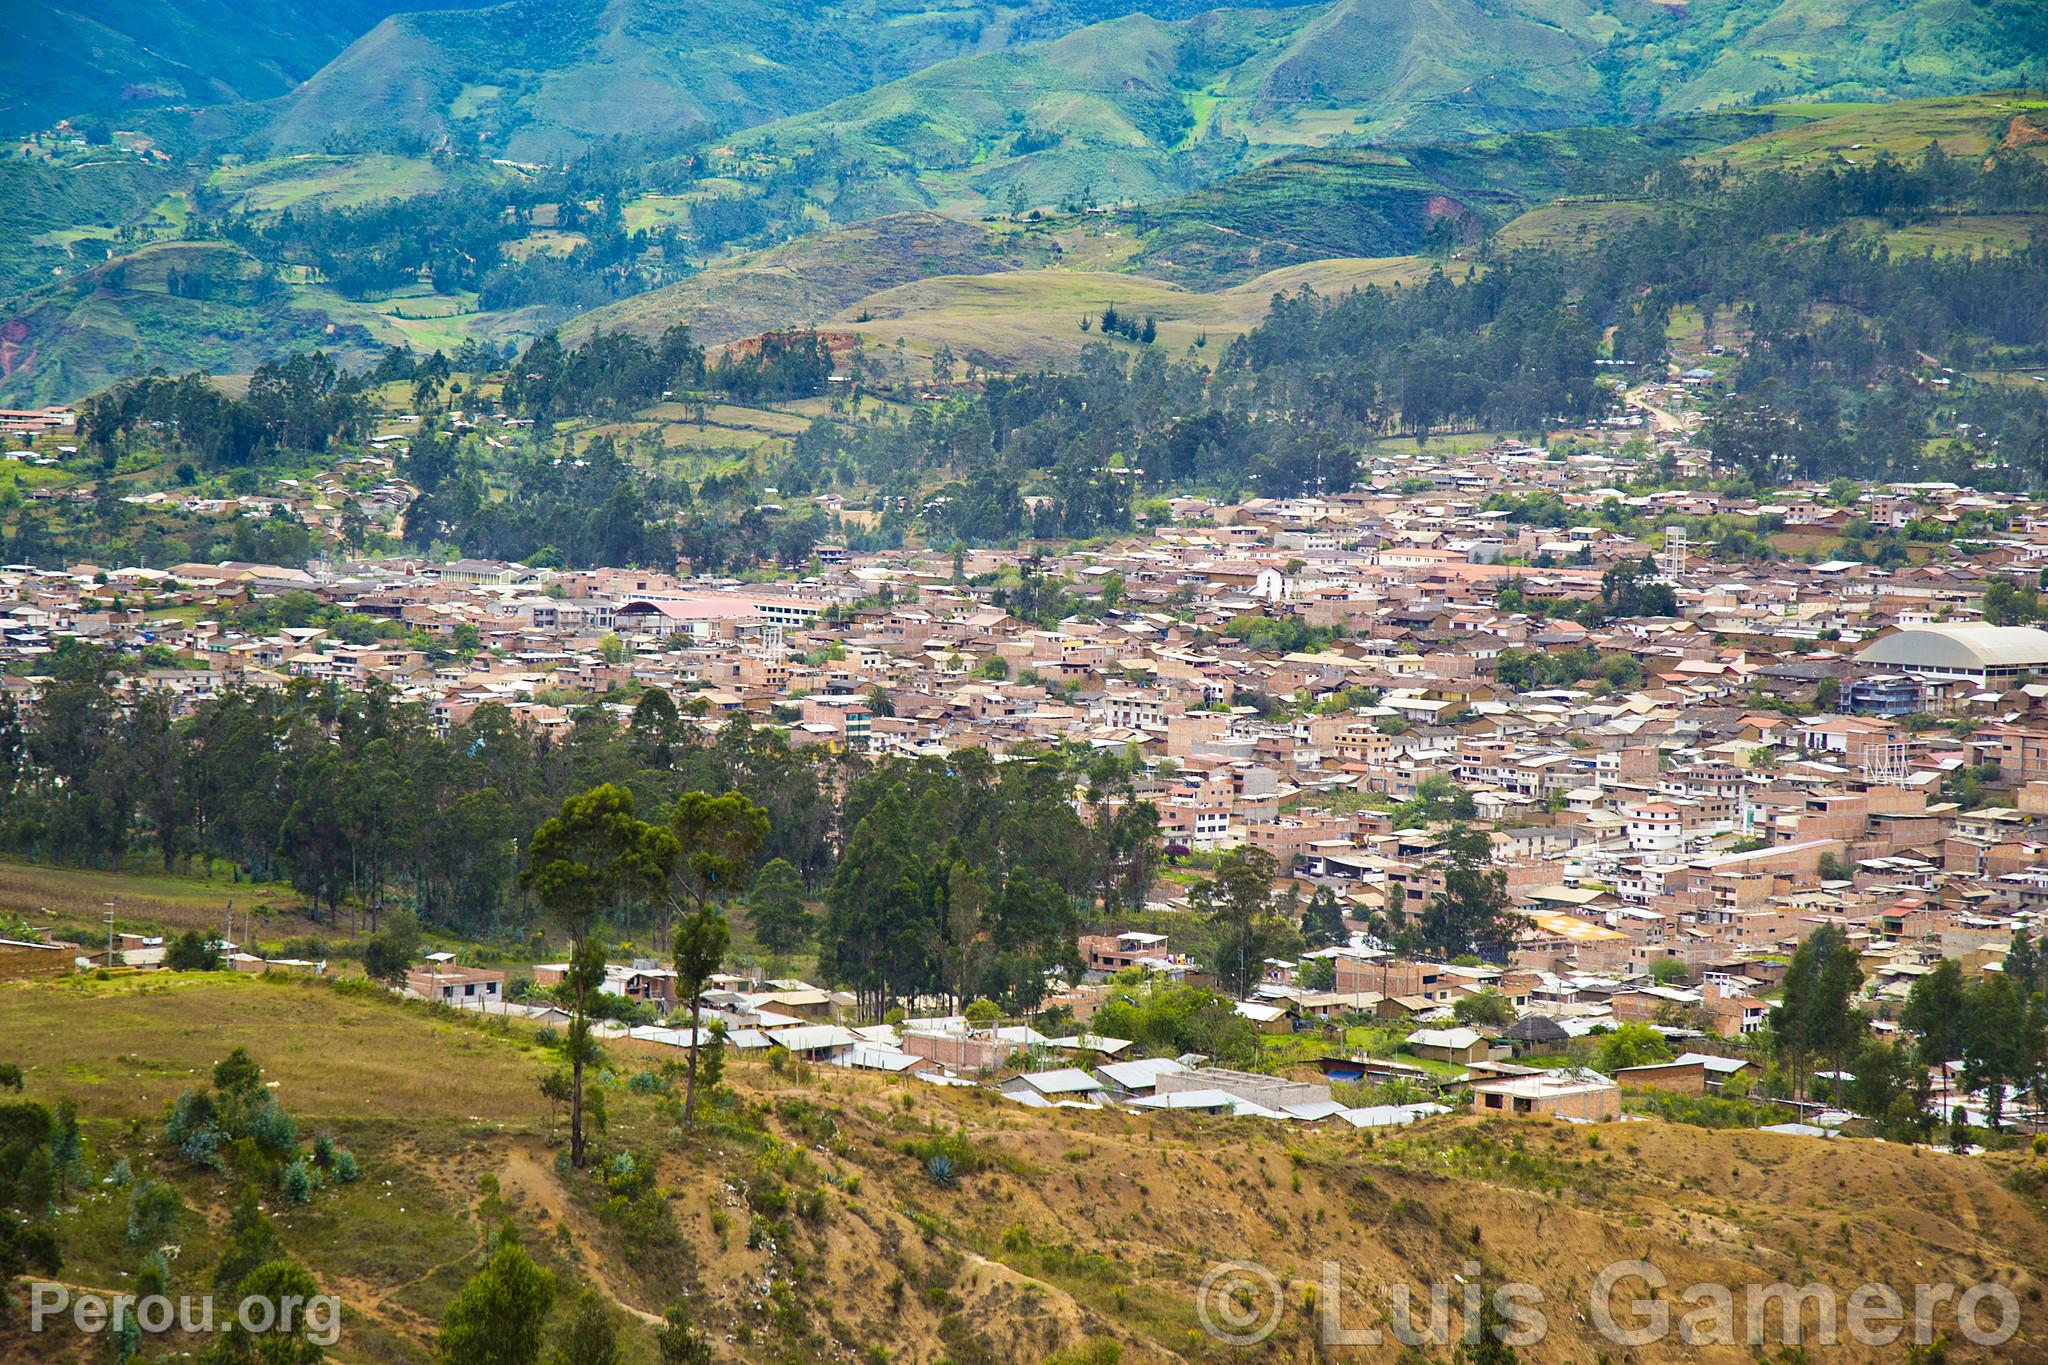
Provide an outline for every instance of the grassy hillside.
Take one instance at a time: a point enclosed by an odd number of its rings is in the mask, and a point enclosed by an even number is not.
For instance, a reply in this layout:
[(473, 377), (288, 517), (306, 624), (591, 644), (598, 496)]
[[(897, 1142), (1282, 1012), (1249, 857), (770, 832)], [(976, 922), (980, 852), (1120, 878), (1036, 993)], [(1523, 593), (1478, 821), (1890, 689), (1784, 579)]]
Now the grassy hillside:
[[(1245, 149), (1226, 112), (1242, 102), (1218, 93), (1289, 46), (1318, 13), (1302, 9), (1221, 11), (1176, 24), (1140, 16), (1091, 27), (1040, 47), (951, 61), (816, 112), (773, 124), (740, 141), (741, 151), (805, 158), (801, 168), (834, 218), (843, 221), (864, 212), (880, 179), (903, 205), (1028, 207), (1077, 200), (1082, 203), (1154, 200), (1196, 186), (1242, 159)], [(858, 192), (849, 206), (842, 183)]]
[[(32, 229), (0, 249), (0, 274), (18, 293), (0, 363), (0, 400), (65, 399), (152, 364), (242, 373), (280, 348), (316, 343), (360, 356), (389, 343), (452, 351), (468, 338), (520, 345), (566, 317), (570, 337), (620, 326), (650, 336), (680, 322), (714, 344), (785, 326), (827, 323), (880, 336), (861, 321), (899, 314), (912, 352), (973, 351), (1000, 365), (1049, 363), (1078, 349), (1078, 315), (1112, 299), (1056, 299), (1062, 271), (1141, 275), (1121, 303), (1153, 302), (1173, 345), (1234, 325), (1193, 296), (1151, 297), (1161, 286), (1227, 291), (1275, 270), (1443, 252), (1486, 232), (1512, 244), (1562, 244), (1649, 210), (1641, 195), (1655, 168), (1682, 157), (1747, 173), (1824, 158), (1916, 153), (1932, 139), (1964, 158), (2001, 148), (2048, 156), (2048, 96), (2006, 93), (1876, 105), (1790, 104), (1685, 116), (1645, 125), (1584, 127), (1415, 144), (1321, 148), (1270, 158), (1206, 188), (1114, 213), (949, 215), (919, 209), (811, 231), (779, 245), (720, 257), (682, 281), (579, 314), (537, 306), (482, 309), (474, 289), (439, 292), (425, 279), (361, 301), (343, 297), (300, 266), (264, 272), (238, 246), (184, 240), (193, 197), (179, 171), (132, 160), (0, 161), (0, 177)], [(211, 170), (203, 191), (218, 211), (268, 216), (293, 208), (335, 208), (465, 186), (485, 193), (513, 172), (480, 159), (363, 154), (284, 156)], [(1868, 225), (1906, 250), (2012, 249), (2043, 225), (2032, 212)], [(681, 195), (646, 195), (625, 205), (628, 224), (640, 230), (690, 222), (698, 203), (756, 192), (749, 179), (709, 177)], [(1154, 66), (1172, 71), (1189, 27), (1140, 19), (1090, 30), (1129, 29), (1164, 42)], [(923, 180), (880, 174), (848, 179), (869, 202), (922, 193)], [(582, 238), (539, 225), (507, 255), (566, 251)], [(999, 285), (956, 283), (1007, 271), (1054, 272), (1010, 299)], [(171, 269), (221, 284), (201, 299), (169, 289)], [(956, 149), (955, 184), (1001, 162)], [(1253, 36), (1298, 22), (1292, 14), (1220, 29)], [(1086, 166), (1051, 148), (1010, 162)], [(1000, 297), (1020, 311), (982, 319), (975, 299)], [(935, 279), (941, 287), (868, 304), (872, 297)], [(1006, 70), (1030, 69), (1041, 57), (1007, 54)], [(1080, 34), (1046, 51), (1087, 48)], [(1093, 127), (1111, 127), (1100, 101)]]
[(1641, 24), (1625, 49), (1630, 62), (1621, 82), (1624, 105), (1639, 117), (1729, 107), (1772, 95), (1810, 99), (1902, 99), (2043, 82), (2048, 40), (2048, 9), (2034, 3), (1969, 0), (1697, 0), (1689, 5), (1651, 8), (1662, 14)]
[(600, 138), (697, 128), (743, 126), (808, 109), (962, 53), (993, 50), (1141, 8), (1188, 13), (1188, 0), (1031, 0), (1019, 5), (985, 0), (843, 0), (825, 5), (778, 0), (741, 4), (677, 0), (512, 0), (486, 9), (396, 15), (372, 29), (285, 100), (257, 141), (283, 151), (420, 147), (446, 137), (462, 147), (529, 161), (557, 160)]
[(304, 934), (333, 933), (332, 929), (306, 918), (299, 907), (300, 897), (286, 884), (232, 880), (226, 871), (215, 877), (166, 873), (146, 866), (118, 872), (28, 863), (0, 858), (0, 901), (34, 925), (91, 947), (95, 939), (104, 940), (103, 917), (111, 904), (121, 930), (155, 934), (192, 928), (220, 930), (231, 907), (240, 921), (253, 917), (257, 933), (267, 940), (280, 940)]
[[(1104, 340), (1097, 332), (1080, 330), (1081, 319), (1099, 316), (1105, 306), (1156, 321), (1159, 345), (1171, 356), (1219, 357), (1229, 341), (1262, 320), (1275, 293), (1288, 293), (1305, 286), (1326, 294), (1377, 284), (1414, 283), (1434, 268), (1425, 258), (1406, 256), (1377, 259), (1325, 259), (1272, 271), (1229, 288), (1203, 293), (1145, 275), (1063, 269), (927, 279), (867, 297), (830, 320), (830, 327), (863, 335), (869, 349), (892, 353), (900, 340), (909, 356), (927, 359), (943, 347), (962, 360), (1004, 373), (1071, 365), (1085, 345)], [(1114, 339), (1117, 348), (1135, 352), (1135, 344)]]
[(158, 203), (188, 182), (189, 178), (172, 169), (131, 158), (80, 159), (76, 164), (61, 164), (32, 156), (0, 157), (0, 201), (8, 205), (8, 230), (0, 234), (0, 299), (7, 298), (99, 261), (121, 246), (124, 233)]
[(932, 276), (970, 274), (1012, 269), (1046, 253), (1007, 243), (986, 226), (926, 213), (904, 213), (806, 236), (784, 245), (722, 261), (690, 279), (587, 313), (562, 329), (565, 338), (580, 338), (595, 329), (628, 330), (652, 337), (674, 324), (687, 325), (700, 340), (717, 343), (755, 335), (770, 328), (820, 323), (869, 295)]
[(1498, 228), (1529, 207), (1564, 196), (1631, 192), (1660, 163), (1798, 120), (1797, 113), (1746, 112), (1697, 115), (1639, 127), (1598, 127), (1503, 135), (1432, 144), (1304, 151), (1264, 163), (1201, 191), (1117, 215), (1140, 240), (1129, 267), (1203, 289), (1229, 284), (1281, 266), (1337, 257), (1409, 254), (1437, 240), (1448, 245)]
[(472, 158), (457, 160), (370, 153), (348, 156), (300, 155), (226, 165), (208, 175), (206, 189), (218, 196), (221, 213), (261, 215), (306, 208), (335, 209), (357, 207), (385, 200), (441, 192), (461, 184), (491, 184), (506, 180), (512, 172)]
[(1886, 151), (1902, 158), (1917, 155), (1936, 142), (1952, 157), (1980, 158), (1998, 149), (2048, 157), (2048, 94), (2012, 92), (1878, 104), (1808, 105), (1778, 106), (1758, 111), (1758, 117), (1796, 116), (1795, 120), (1695, 156), (1698, 160), (1743, 173), (1801, 167), (1819, 161), (1862, 161)]
[[(1808, 168), (1818, 163), (1853, 165), (1887, 154), (1909, 161), (1936, 143), (1951, 157), (1974, 160), (1990, 155), (2048, 158), (2048, 95), (2017, 91), (1880, 104), (1798, 104), (1766, 106), (1703, 120), (1725, 132), (1750, 128), (1749, 134), (1724, 143), (1714, 137), (1700, 150), (1671, 142), (1665, 151), (1685, 155), (1697, 165), (1724, 168), (1741, 175)], [(2033, 240), (2048, 240), (2048, 213), (2018, 208), (2005, 213), (1922, 215), (1898, 221), (1855, 220), (1845, 225), (1849, 231), (1883, 236), (1894, 251), (2013, 251)], [(1550, 246), (1574, 242), (1653, 213), (1656, 204), (1619, 191), (1625, 182), (1612, 180), (1603, 194), (1583, 179), (1567, 178), (1554, 186), (1557, 196), (1522, 213), (1502, 228), (1498, 240), (1510, 246)], [(1636, 160), (1618, 151), (1619, 165)]]
[[(1949, 1359), (2042, 1360), (2033, 1296), (2048, 1253), (2048, 1213), (2004, 1183), (2023, 1157), (1966, 1158), (1847, 1138), (1832, 1142), (1650, 1123), (1588, 1126), (1450, 1117), (1379, 1137), (1258, 1121), (1025, 1110), (989, 1094), (742, 1060), (727, 1067), (733, 1094), (687, 1131), (623, 1079), (656, 1059), (628, 1044), (608, 1044), (603, 1152), (654, 1164), (656, 1197), (627, 1203), (586, 1175), (558, 1173), (561, 1136), (536, 1085), (553, 1060), (531, 1035), (323, 986), (242, 978), (162, 977), (96, 984), (0, 987), (0, 1033), (34, 1100), (76, 1099), (95, 1176), (119, 1161), (177, 1187), (185, 1203), (172, 1293), (209, 1286), (240, 1179), (188, 1167), (161, 1138), (165, 1107), (233, 1047), (247, 1047), (307, 1141), (322, 1132), (354, 1153), (363, 1177), (269, 1209), (281, 1246), (345, 1303), (336, 1361), (427, 1361), (439, 1316), (472, 1272), (486, 1235), (507, 1219), (568, 1292), (587, 1285), (609, 1303), (632, 1365), (655, 1360), (647, 1319), (686, 1301), (723, 1360), (853, 1359), (882, 1346), (891, 1360), (1039, 1362), (1089, 1343), (1115, 1343), (1126, 1361), (1235, 1358), (1201, 1331), (1195, 1296), (1214, 1263), (1228, 1257), (1268, 1266), (1282, 1292), (1269, 1358), (1311, 1358), (1323, 1261), (1339, 1262), (1344, 1325), (1377, 1322), (1391, 1284), (1458, 1278), (1527, 1282), (1543, 1293), (1549, 1337), (1524, 1358), (1588, 1360), (1603, 1349), (1584, 1313), (1594, 1271), (1620, 1259), (1649, 1259), (1678, 1287), (1696, 1282), (1854, 1285), (2000, 1282), (2025, 1305), (2022, 1337), (1991, 1352), (1954, 1343)], [(94, 1182), (59, 1221), (70, 1284), (122, 1285), (133, 1271), (125, 1190)], [(18, 1318), (0, 1331), (0, 1359), (100, 1360), (103, 1344), (64, 1334), (28, 1339)], [(1673, 1340), (1630, 1351), (1632, 1360), (1751, 1360), (1748, 1350), (1686, 1347)], [(953, 1184), (933, 1182), (914, 1146), (941, 1136), (961, 1159)], [(1885, 1358), (1847, 1348), (1829, 1358)]]
[(336, 319), (268, 279), (259, 263), (227, 243), (157, 242), (97, 267), (41, 294), (4, 323), (8, 345), (0, 353), (0, 400), (12, 404), (64, 401), (158, 366), (178, 372), (246, 373), (258, 363), (295, 348), (319, 344), (353, 362), (369, 358), (376, 350), (368, 328)]

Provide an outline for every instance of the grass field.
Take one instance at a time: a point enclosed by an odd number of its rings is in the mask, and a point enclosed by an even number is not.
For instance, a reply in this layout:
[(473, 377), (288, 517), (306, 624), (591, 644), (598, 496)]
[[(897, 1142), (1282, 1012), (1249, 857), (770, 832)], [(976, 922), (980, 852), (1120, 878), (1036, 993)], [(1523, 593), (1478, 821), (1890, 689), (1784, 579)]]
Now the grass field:
[[(1080, 330), (1082, 317), (1097, 318), (1107, 304), (1124, 313), (1156, 318), (1159, 346), (1177, 358), (1206, 336), (1207, 346), (1192, 353), (1214, 360), (1231, 339), (1259, 323), (1276, 293), (1290, 293), (1304, 285), (1326, 294), (1426, 277), (1432, 263), (1418, 257), (1330, 260), (1283, 268), (1228, 289), (1203, 294), (1145, 276), (1078, 270), (1039, 270), (928, 279), (876, 294), (842, 311), (829, 325), (866, 335), (870, 347), (891, 351), (900, 337), (908, 353), (927, 359), (943, 345), (960, 358), (978, 358), (998, 369), (1020, 370), (1072, 361), (1086, 344), (1104, 339), (1099, 332)], [(1115, 341), (1120, 348), (1136, 350), (1130, 342)]]
[(269, 939), (332, 931), (305, 918), (298, 910), (301, 898), (286, 884), (232, 880), (224, 864), (212, 879), (165, 873), (147, 866), (120, 872), (50, 866), (0, 857), (0, 911), (18, 914), (37, 925), (52, 924), (76, 933), (87, 947), (104, 942), (104, 917), (111, 909), (121, 930), (131, 932), (179, 931), (187, 928), (224, 929), (230, 903), (236, 915), (238, 938), (244, 917), (254, 914), (258, 936)]
[(1769, 168), (1789, 168), (1823, 160), (1864, 161), (1886, 150), (1899, 157), (1916, 157), (1933, 141), (1953, 156), (1981, 157), (2002, 141), (2016, 116), (2048, 127), (2048, 100), (2037, 93), (1982, 95), (1907, 101), (1893, 104), (1781, 105), (1761, 111), (1793, 117), (1811, 117), (1811, 121), (1783, 128), (1700, 155), (1695, 159), (1745, 172)]
[(233, 207), (254, 214), (270, 214), (297, 207), (345, 208), (438, 191), (450, 182), (440, 166), (428, 158), (376, 153), (345, 156), (307, 155), (262, 160), (216, 170), (209, 179), (209, 188), (226, 197)]
[(1622, 229), (1655, 213), (1654, 206), (1642, 201), (1601, 199), (1597, 200), (1565, 200), (1542, 206), (1519, 215), (1503, 227), (1497, 236), (1497, 242), (1506, 247), (1546, 249), (1574, 247), (1584, 242), (1588, 233)]
[(2048, 242), (2048, 214), (2009, 214), (1961, 215), (1930, 220), (1894, 228), (1871, 220), (1858, 220), (1850, 226), (1883, 237), (1893, 252), (1921, 253), (1929, 250), (1939, 256), (1969, 252), (2009, 252), (2023, 248), (2031, 241)]

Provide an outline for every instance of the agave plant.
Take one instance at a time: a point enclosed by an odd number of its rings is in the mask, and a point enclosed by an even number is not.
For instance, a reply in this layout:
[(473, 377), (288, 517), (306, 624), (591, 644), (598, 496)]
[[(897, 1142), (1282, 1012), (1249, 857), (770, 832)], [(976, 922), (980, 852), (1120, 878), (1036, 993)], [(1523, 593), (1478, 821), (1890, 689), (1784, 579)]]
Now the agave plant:
[(930, 1158), (926, 1164), (926, 1172), (930, 1180), (937, 1185), (949, 1187), (955, 1183), (956, 1177), (954, 1164), (948, 1156), (937, 1155)]

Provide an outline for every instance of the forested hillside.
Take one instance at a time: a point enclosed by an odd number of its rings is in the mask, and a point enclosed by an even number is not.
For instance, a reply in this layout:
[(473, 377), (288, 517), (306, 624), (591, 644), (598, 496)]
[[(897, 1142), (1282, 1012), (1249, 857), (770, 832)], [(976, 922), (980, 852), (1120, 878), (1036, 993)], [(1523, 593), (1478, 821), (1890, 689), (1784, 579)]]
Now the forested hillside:
[[(760, 475), (785, 494), (869, 484), (912, 507), (935, 480), (945, 485), (921, 527), (931, 539), (991, 543), (1028, 535), (1085, 535), (1129, 525), (1135, 494), (1195, 485), (1274, 496), (1350, 487), (1378, 437), (1464, 423), (1495, 429), (1534, 429), (1595, 419), (1611, 400), (1594, 362), (1662, 363), (1672, 310), (1683, 306), (1750, 343), (1733, 376), (1738, 392), (1712, 430), (1716, 451), (1767, 480), (1776, 476), (1958, 477), (1997, 487), (2048, 476), (2048, 399), (2035, 390), (1980, 387), (1954, 399), (1902, 382), (1923, 352), (1961, 363), (2048, 364), (2048, 254), (2040, 245), (2008, 256), (1895, 254), (1855, 225), (1933, 209), (1999, 211), (2048, 203), (2048, 171), (2029, 157), (1968, 164), (1934, 152), (1918, 160), (1731, 178), (1715, 168), (1670, 167), (1656, 179), (1658, 211), (1626, 216), (1577, 245), (1482, 253), (1411, 288), (1275, 298), (1267, 318), (1210, 366), (1121, 336), (1124, 325), (1142, 337), (1146, 318), (1077, 317), (1118, 337), (1088, 346), (1076, 371), (990, 379), (983, 393), (885, 422), (821, 419)], [(503, 527), (522, 499), (488, 500), (482, 468), (470, 466), (468, 493), (432, 490), (418, 521), (475, 553), (518, 554), (519, 541), (478, 539), (483, 526)], [(755, 552), (743, 514), (729, 521), (704, 496), (679, 504), (687, 551), (701, 565)], [(645, 382), (648, 394), (695, 377), (657, 369)], [(645, 345), (615, 334), (602, 343), (614, 349)]]
[[(654, 336), (610, 328), (542, 338), (508, 366), (495, 394), (509, 413), (537, 424), (512, 442), (485, 443), (432, 416), (450, 368), (394, 349), (362, 380), (300, 363), (263, 370), (245, 398), (225, 399), (199, 379), (125, 382), (83, 409), (81, 459), (120, 469), (140, 460), (190, 461), (198, 473), (243, 476), (346, 439), (367, 383), (405, 382), (428, 411), (400, 468), (419, 491), (403, 533), (416, 548), (578, 565), (667, 563), (680, 554), (701, 570), (745, 569), (763, 558), (801, 565), (817, 542), (1007, 544), (1028, 536), (1084, 536), (1131, 526), (1147, 497), (1196, 488), (1229, 496), (1346, 490), (1371, 472), (1377, 443), (1449, 429), (1532, 431), (1598, 421), (1614, 408), (1618, 375), (1662, 373), (1682, 313), (1694, 354), (1718, 336), (1735, 343), (1705, 434), (1716, 455), (1764, 485), (1785, 477), (1948, 478), (1986, 488), (2023, 488), (2048, 475), (2048, 396), (2023, 376), (2048, 362), (2048, 256), (2042, 247), (1895, 251), (1887, 234), (1947, 231), (1946, 224), (2038, 218), (2048, 201), (2048, 169), (2031, 153), (1962, 160), (1931, 149), (1920, 156), (1740, 175), (1710, 163), (1666, 165), (1628, 205), (1592, 200), (1575, 234), (1522, 243), (1480, 242), (1462, 258), (1355, 290), (1282, 292), (1235, 340), (1168, 345), (1153, 314), (1084, 293), (1054, 322), (1076, 347), (1074, 364), (1008, 373), (942, 347), (922, 371), (868, 332), (774, 331), (750, 346), (707, 350), (679, 325)], [(109, 502), (21, 506), (7, 559), (57, 563), (92, 546), (157, 564), (256, 556), (204, 520), (182, 531)], [(736, 463), (686, 419), (716, 405), (796, 406), (776, 439)], [(763, 506), (836, 490), (869, 499), (880, 515), (854, 527), (816, 510), (775, 516)], [(1950, 388), (1917, 378), (1929, 362), (2023, 379)], [(475, 347), (458, 358), (475, 383), (502, 363)]]

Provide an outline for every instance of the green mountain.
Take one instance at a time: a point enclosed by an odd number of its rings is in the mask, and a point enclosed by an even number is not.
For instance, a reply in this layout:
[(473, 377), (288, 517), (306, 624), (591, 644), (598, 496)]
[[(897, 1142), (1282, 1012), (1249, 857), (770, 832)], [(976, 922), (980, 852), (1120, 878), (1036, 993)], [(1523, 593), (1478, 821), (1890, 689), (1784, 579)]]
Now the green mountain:
[(1688, 116), (1646, 125), (1588, 127), (1502, 135), (1405, 147), (1313, 149), (1268, 161), (1194, 193), (1124, 211), (1115, 218), (1139, 239), (1129, 268), (1197, 288), (1223, 287), (1273, 269), (1329, 258), (1398, 256), (1496, 231), (1531, 208), (1568, 196), (1617, 196), (1638, 193), (1646, 176), (1668, 161), (1713, 152), (1780, 129), (1801, 127), (1820, 116), (1815, 107), (1787, 106)]
[(352, 41), (397, 9), (434, 9), (438, 0), (134, 0), (11, 0), (0, 8), (0, 131), (21, 132), (45, 128), (66, 117), (120, 118), (154, 106), (234, 103), (283, 96), (344, 50)]
[(458, 147), (529, 161), (553, 161), (612, 134), (640, 136), (697, 127), (741, 127), (813, 108), (964, 53), (994, 51), (1137, 10), (1186, 15), (1202, 7), (1194, 0), (896, 0), (764, 0), (743, 4), (679, 0), (514, 0), (489, 8), (394, 15), (371, 30), (283, 102), (256, 140), (270, 151), (410, 148), (448, 140)]
[(1244, 134), (1228, 116), (1227, 92), (1248, 70), (1266, 64), (1318, 20), (1320, 10), (1222, 10), (1177, 23), (1140, 15), (1093, 26), (1038, 47), (951, 61), (812, 113), (768, 125), (739, 140), (738, 169), (769, 162), (781, 173), (802, 178), (835, 220), (850, 221), (881, 209), (991, 206), (1018, 209), (1063, 201), (1150, 200), (1185, 191), (1227, 172), (1249, 155)]
[(247, 373), (265, 359), (318, 344), (353, 365), (371, 360), (377, 351), (367, 329), (331, 318), (307, 298), (279, 285), (246, 253), (225, 243), (155, 243), (47, 289), (0, 328), (0, 399), (13, 405), (68, 401), (124, 378), (161, 366), (181, 373), (197, 368), (223, 374)]
[(1732, 108), (1787, 90), (1812, 98), (1894, 98), (2020, 83), (2048, 54), (2048, 8), (2030, 0), (1857, 0), (1705, 0), (1689, 8), (1627, 0), (1343, 0), (1316, 8), (1222, 11), (1171, 24), (1139, 16), (1090, 27), (1041, 47), (961, 58), (746, 134), (740, 152), (808, 183), (812, 199), (840, 222), (895, 208), (1013, 209), (1046, 204), (1145, 202), (1183, 192), (1260, 161), (1300, 148), (1431, 142)]

